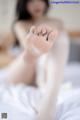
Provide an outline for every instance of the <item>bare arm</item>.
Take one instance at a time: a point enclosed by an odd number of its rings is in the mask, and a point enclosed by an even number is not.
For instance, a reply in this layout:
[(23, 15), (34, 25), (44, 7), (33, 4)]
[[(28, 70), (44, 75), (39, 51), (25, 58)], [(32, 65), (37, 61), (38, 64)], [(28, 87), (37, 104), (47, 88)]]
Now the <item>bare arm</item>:
[(26, 39), (27, 33), (31, 26), (22, 22), (17, 22), (16, 24), (15, 22), (14, 28), (14, 32), (16, 36), (17, 39), (19, 40), (20, 44), (23, 48), (27, 46), (25, 45), (26, 41), (25, 43)]
[(54, 45), (49, 56), (48, 62), (47, 65), (48, 65), (47, 72), (47, 84), (46, 86), (45, 93), (42, 100), (40, 105), (39, 106), (38, 113), (39, 111), (38, 120), (51, 120), (52, 115), (53, 116), (55, 117), (56, 108), (57, 100), (58, 95), (60, 88), (63, 78), (64, 70), (68, 56), (69, 47), (68, 44), (69, 46), (68, 42), (68, 38), (65, 32), (63, 32), (59, 37), (59, 38)]

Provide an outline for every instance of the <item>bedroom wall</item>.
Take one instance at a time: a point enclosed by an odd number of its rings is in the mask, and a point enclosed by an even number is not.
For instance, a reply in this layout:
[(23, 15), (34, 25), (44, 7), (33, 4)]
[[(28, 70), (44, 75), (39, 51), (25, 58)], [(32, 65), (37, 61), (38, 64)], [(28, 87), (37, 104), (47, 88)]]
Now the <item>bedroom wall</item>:
[(69, 63), (75, 62), (79, 62), (80, 64), (80, 41), (78, 40), (74, 40), (76, 41), (73, 40), (71, 41), (70, 42), (70, 50), (69, 59)]
[(0, 0), (0, 32), (4, 32), (9, 30), (13, 21), (14, 17), (14, 11), (16, 0)]
[(70, 5), (68, 4), (69, 5), (65, 4), (60, 4), (54, 5), (56, 4), (51, 4), (51, 8), (49, 14), (49, 16), (53, 17), (51, 16), (56, 17), (62, 19), (64, 21), (66, 28), (67, 29), (71, 31), (80, 31), (80, 4), (73, 4), (75, 5), (71, 4)]

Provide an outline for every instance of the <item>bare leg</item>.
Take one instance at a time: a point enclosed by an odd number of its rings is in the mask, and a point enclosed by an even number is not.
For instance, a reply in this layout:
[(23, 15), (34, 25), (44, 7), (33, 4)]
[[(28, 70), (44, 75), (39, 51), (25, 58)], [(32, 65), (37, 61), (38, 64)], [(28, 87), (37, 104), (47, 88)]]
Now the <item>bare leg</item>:
[(15, 84), (21, 83), (28, 84), (32, 84), (34, 78), (35, 72), (35, 66), (37, 58), (33, 56), (33, 55), (28, 52), (24, 51), (12, 64), (8, 67), (8, 71), (7, 78), (6, 78), (8, 83)]
[(45, 89), (45, 93), (42, 100), (41, 101), (41, 105), (40, 103), (38, 109), (39, 113), (38, 116), (38, 120), (51, 120), (52, 115), (54, 117), (55, 117), (56, 109), (57, 99), (58, 95), (61, 85), (63, 79), (64, 69), (67, 61), (69, 49), (68, 38), (65, 32), (62, 32), (60, 36), (59, 35), (59, 40), (56, 41), (48, 57), (47, 67), (48, 65), (47, 72), (47, 84)]

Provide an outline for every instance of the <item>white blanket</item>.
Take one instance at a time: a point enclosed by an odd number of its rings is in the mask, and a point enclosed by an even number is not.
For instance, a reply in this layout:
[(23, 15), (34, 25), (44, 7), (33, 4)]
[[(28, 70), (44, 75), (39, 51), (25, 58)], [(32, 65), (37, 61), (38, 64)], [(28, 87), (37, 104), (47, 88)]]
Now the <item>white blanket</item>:
[[(5, 113), (5, 111), (8, 115), (8, 120), (31, 120), (35, 119), (33, 120), (37, 119), (35, 118), (36, 116), (36, 108), (39, 101), (41, 97), (40, 91), (37, 89), (33, 87), (29, 87), (24, 85), (13, 86), (1, 85), (0, 88), (0, 113)], [(1, 120), (1, 117), (0, 119)]]
[[(24, 86), (26, 85), (21, 85), (21, 84), (17, 86), (9, 86), (4, 84), (5, 80), (4, 82), (4, 75), (6, 76), (7, 73), (6, 68), (5, 70), (1, 70), (0, 73), (0, 120), (1, 120), (1, 114), (3, 113), (7, 113), (8, 115), (8, 120), (37, 120), (36, 117), (37, 117), (36, 110), (37, 105), (39, 102), (42, 96), (41, 90), (40, 92), (38, 89), (32, 87)], [(58, 105), (57, 110), (56, 116), (55, 120), (80, 120), (80, 89), (76, 89), (78, 90), (74, 90), (62, 91), (59, 96), (59, 101), (62, 101), (62, 103), (60, 102), (62, 104)], [(69, 78), (70, 71), (70, 67), (69, 70), (67, 73), (69, 73), (68, 76), (67, 74), (69, 80), (73, 82), (73, 78)], [(74, 77), (76, 81), (77, 80), (76, 77)], [(72, 73), (72, 69), (74, 69), (73, 67), (71, 70)], [(79, 88), (79, 83), (78, 86)], [(69, 90), (69, 87), (68, 88)]]
[[(37, 89), (32, 87), (29, 87), (24, 85), (12, 86), (3, 85), (1, 86), (0, 87), (0, 113), (7, 113), (8, 115), (8, 120), (37, 120), (36, 117), (37, 117), (36, 110), (37, 105), (39, 102), (42, 96), (41, 92)], [(55, 120), (80, 120), (80, 90), (75, 90), (73, 91), (72, 91), (68, 93), (66, 93), (64, 101), (62, 104), (63, 105), (58, 106)], [(1, 117), (0, 119), (1, 120)]]
[(72, 90), (68, 92), (65, 96), (64, 103), (63, 101), (62, 106), (61, 104), (57, 111), (56, 118), (56, 120), (80, 120), (80, 89), (76, 89), (78, 90)]

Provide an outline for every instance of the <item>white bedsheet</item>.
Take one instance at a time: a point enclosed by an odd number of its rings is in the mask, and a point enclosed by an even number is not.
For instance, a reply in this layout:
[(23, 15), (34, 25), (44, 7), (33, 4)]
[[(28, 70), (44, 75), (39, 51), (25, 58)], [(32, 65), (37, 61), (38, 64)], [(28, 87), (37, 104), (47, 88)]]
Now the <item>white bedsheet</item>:
[(60, 105), (57, 111), (56, 118), (56, 120), (80, 120), (80, 89), (75, 89), (77, 90), (72, 90), (68, 92), (67, 93), (65, 96), (64, 103), (63, 101), (62, 105)]
[[(37, 89), (32, 87), (28, 87), (24, 85), (12, 86), (7, 86), (5, 85), (0, 87), (0, 113), (7, 113), (8, 115), (8, 120), (37, 120), (37, 115), (36, 111), (37, 105), (39, 102), (42, 96), (41, 92)], [(57, 107), (57, 111), (55, 120), (80, 120), (80, 89), (76, 90), (72, 90), (68, 92), (66, 92), (64, 101), (61, 105)]]
[[(4, 74), (6, 77), (7, 72), (6, 69), (0, 71), (0, 114), (5, 112), (6, 113), (8, 114), (8, 120), (37, 120), (36, 115), (37, 117), (36, 110), (37, 104), (38, 104), (42, 96), (41, 92), (37, 89), (32, 87), (24, 86), (26, 85), (21, 85), (21, 84), (17, 86), (9, 86), (4, 84)], [(67, 73), (67, 78), (69, 79), (68, 81), (72, 83), (72, 82), (76, 82), (74, 81), (77, 80), (76, 74), (78, 74), (78, 83), (78, 87), (75, 89), (71, 88), (65, 91), (63, 90), (62, 89), (59, 96), (59, 100), (58, 98), (60, 104), (58, 105), (57, 110), (56, 116), (55, 120), (80, 120), (80, 89), (76, 89), (78, 88), (79, 88), (79, 75), (78, 73), (80, 72), (79, 69), (80, 71), (79, 65), (74, 66), (76, 67), (69, 66), (69, 72), (68, 69), (67, 67), (67, 71), (70, 73), (69, 74)], [(71, 72), (74, 71), (71, 76), (70, 72)], [(75, 73), (76, 71), (77, 69), (77, 73)], [(68, 75), (70, 75), (70, 79), (69, 77)], [(74, 78), (75, 80), (73, 80), (73, 76)], [(1, 120), (1, 117), (0, 119)]]
[(0, 88), (0, 113), (4, 112), (8, 113), (8, 120), (35, 120), (36, 118), (36, 108), (39, 101), (41, 97), (41, 92), (37, 89), (33, 87), (29, 87), (24, 85), (19, 84), (21, 85), (13, 86), (1, 85)]

